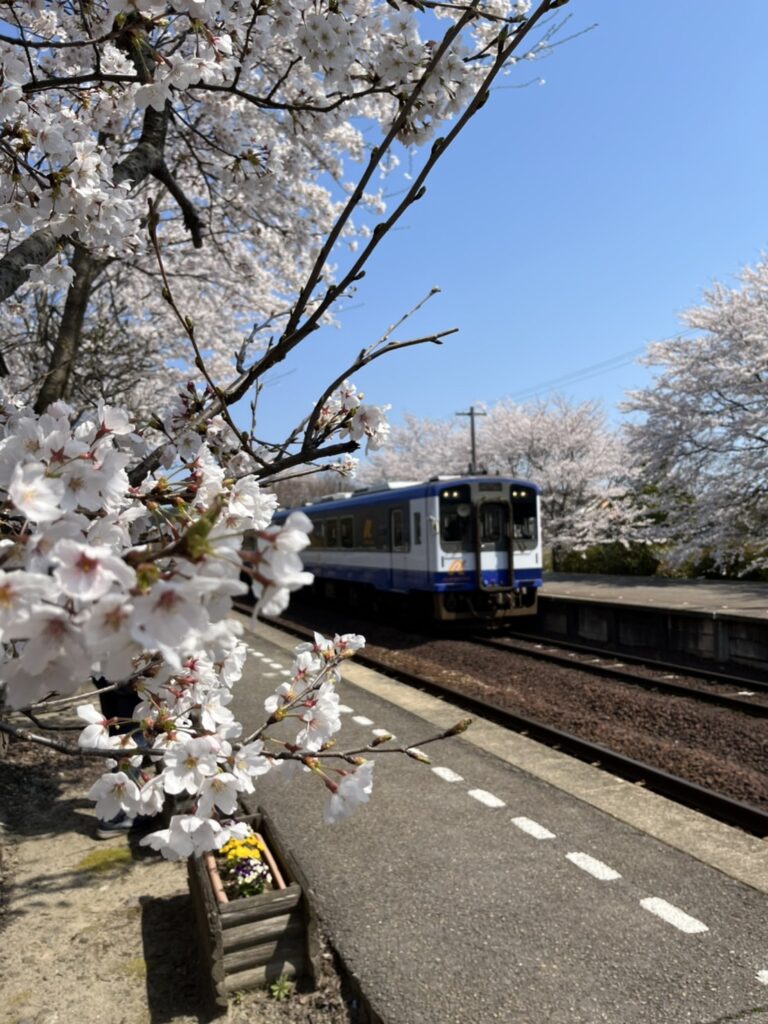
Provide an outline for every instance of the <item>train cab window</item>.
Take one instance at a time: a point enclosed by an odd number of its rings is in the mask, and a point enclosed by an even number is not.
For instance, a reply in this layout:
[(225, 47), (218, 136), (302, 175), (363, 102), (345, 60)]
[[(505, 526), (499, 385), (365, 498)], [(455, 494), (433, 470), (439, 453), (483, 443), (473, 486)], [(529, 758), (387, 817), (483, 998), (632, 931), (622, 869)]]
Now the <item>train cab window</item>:
[(513, 487), (511, 492), (513, 523), (513, 535), (515, 547), (521, 550), (532, 549), (537, 543), (536, 495), (533, 491), (525, 488), (517, 489)]
[(340, 519), (340, 529), (339, 534), (341, 547), (350, 548), (354, 547), (354, 539), (353, 518), (349, 516)]
[(390, 513), (390, 532), (391, 550), (400, 552), (409, 550), (408, 538), (406, 530), (406, 518), (402, 509), (392, 509)]
[(325, 534), (325, 520), (313, 520), (313, 530), (309, 535), (311, 547), (326, 547)]
[(447, 487), (440, 495), (440, 534), (442, 546), (445, 550), (472, 550), (473, 533), (472, 508), (470, 497), (470, 490), (468, 486)]
[(420, 512), (415, 512), (413, 519), (413, 529), (414, 545), (420, 545), (422, 542), (422, 517)]
[(325, 538), (327, 547), (338, 547), (338, 521), (334, 519), (330, 519), (325, 521)]

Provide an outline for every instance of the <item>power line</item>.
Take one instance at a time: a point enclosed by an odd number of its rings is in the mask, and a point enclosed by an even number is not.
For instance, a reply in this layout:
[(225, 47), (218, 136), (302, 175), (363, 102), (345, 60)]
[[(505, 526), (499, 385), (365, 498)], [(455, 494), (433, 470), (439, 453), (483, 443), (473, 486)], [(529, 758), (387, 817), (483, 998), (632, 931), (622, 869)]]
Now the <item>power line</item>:
[(646, 351), (646, 345), (623, 353), (604, 361), (587, 366), (556, 378), (548, 380), (514, 393), (509, 396), (512, 400), (518, 400), (534, 396), (543, 391), (548, 391), (557, 387), (586, 380), (629, 364)]

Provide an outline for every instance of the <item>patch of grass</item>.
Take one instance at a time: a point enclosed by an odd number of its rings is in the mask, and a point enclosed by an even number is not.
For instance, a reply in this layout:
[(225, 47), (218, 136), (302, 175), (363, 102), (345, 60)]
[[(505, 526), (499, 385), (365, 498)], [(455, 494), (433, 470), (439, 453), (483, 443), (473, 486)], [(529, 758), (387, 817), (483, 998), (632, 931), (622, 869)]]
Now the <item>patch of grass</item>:
[(147, 974), (147, 964), (143, 957), (133, 957), (121, 962), (119, 969), (123, 973), (132, 978), (137, 980), (144, 979)]
[(9, 1010), (19, 1008), (30, 1002), (32, 995), (31, 991), (26, 990), (22, 990), (8, 997), (5, 1005)]
[(133, 862), (130, 850), (124, 847), (116, 848), (95, 850), (87, 855), (75, 866), (75, 870), (80, 872), (101, 873), (113, 871), (127, 871)]

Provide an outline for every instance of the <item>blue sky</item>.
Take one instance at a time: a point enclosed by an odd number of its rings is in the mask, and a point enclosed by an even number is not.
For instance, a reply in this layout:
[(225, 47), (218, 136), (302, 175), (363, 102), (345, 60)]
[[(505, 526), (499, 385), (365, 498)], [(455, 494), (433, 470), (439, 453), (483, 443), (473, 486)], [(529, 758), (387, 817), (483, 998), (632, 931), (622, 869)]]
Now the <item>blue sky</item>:
[(621, 421), (616, 406), (627, 390), (648, 383), (649, 373), (631, 361), (646, 344), (677, 333), (679, 312), (699, 301), (703, 290), (716, 279), (733, 285), (739, 269), (768, 249), (768, 50), (768, 1), (764, 0), (572, 0), (562, 11), (571, 15), (566, 33), (598, 25), (540, 62), (522, 64), (505, 86), (540, 75), (545, 85), (499, 89), (437, 167), (425, 198), (406, 214), (402, 226), (384, 241), (339, 328), (316, 332), (294, 363), (277, 373), (263, 393), (258, 433), (275, 437), (286, 432), (309, 407), (326, 382), (435, 285), (442, 289), (399, 338), (457, 326), (461, 330), (441, 347), (409, 349), (373, 364), (353, 379), (371, 402), (392, 404), (391, 420), (398, 424), (405, 412), (447, 419), (473, 403), (544, 396), (555, 389), (574, 400), (599, 399), (612, 423)]

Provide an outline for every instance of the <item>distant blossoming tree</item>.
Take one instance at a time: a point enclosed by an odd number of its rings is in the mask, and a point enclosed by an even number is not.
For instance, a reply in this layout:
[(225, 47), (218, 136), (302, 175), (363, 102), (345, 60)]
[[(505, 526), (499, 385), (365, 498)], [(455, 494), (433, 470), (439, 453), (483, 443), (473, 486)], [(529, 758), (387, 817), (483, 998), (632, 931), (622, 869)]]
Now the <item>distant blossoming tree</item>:
[(738, 288), (727, 288), (719, 283), (705, 293), (703, 304), (687, 311), (682, 318), (686, 334), (650, 346), (644, 363), (659, 369), (652, 385), (629, 394), (624, 410), (637, 416), (628, 428), (630, 448), (656, 522), (656, 534), (670, 546), (677, 561), (708, 556), (723, 571), (768, 566), (768, 547), (765, 541), (768, 524), (768, 434), (766, 427), (766, 396), (768, 392), (768, 263), (764, 260), (742, 271)]
[[(477, 422), (477, 456), (484, 471), (532, 479), (542, 487), (542, 526), (547, 545), (556, 550), (576, 549), (607, 541), (629, 542), (637, 537), (637, 517), (629, 497), (633, 489), (626, 470), (626, 452), (619, 432), (608, 429), (602, 410), (596, 402), (570, 403), (560, 395), (546, 400), (519, 405), (508, 400), (487, 408)], [(466, 472), (470, 458), (469, 435), (464, 421), (430, 421), (407, 416), (403, 427), (391, 430), (391, 444), (371, 457), (370, 464), (361, 469), (361, 476), (372, 481), (379, 479), (422, 479), (436, 474)]]
[[(375, 451), (389, 432), (384, 407), (366, 404), (348, 377), (373, 360), (408, 345), (439, 341), (441, 335), (399, 341), (386, 334), (319, 388), (319, 398), (286, 439), (265, 438), (256, 400), (266, 377), (332, 316), (339, 301), (350, 294), (385, 235), (425, 192), (425, 181), (447, 148), (486, 101), (493, 81), (518, 58), (546, 54), (559, 23), (547, 16), (565, 0), (469, 0), (451, 5), (425, 0), (91, 0), (31, 0), (9, 6), (0, 30), (0, 219), (5, 225), (0, 263), (0, 372), (5, 384), (0, 411), (0, 618), (3, 695), (16, 716), (0, 719), (1, 732), (103, 761), (109, 769), (91, 789), (100, 816), (157, 812), (167, 796), (184, 798), (190, 806), (148, 840), (170, 858), (219, 847), (243, 829), (231, 820), (239, 796), (251, 792), (260, 776), (286, 760), (301, 762), (330, 792), (326, 815), (332, 821), (368, 799), (372, 784), (371, 744), (356, 752), (326, 749), (339, 727), (338, 666), (365, 642), (355, 635), (319, 638), (297, 649), (293, 677), (267, 702), (263, 724), (240, 724), (228, 707), (246, 656), (241, 623), (229, 614), (233, 597), (251, 592), (257, 613), (279, 613), (292, 592), (312, 579), (300, 562), (311, 524), (300, 512), (274, 526), (275, 500), (262, 485), (335, 459), (342, 473), (360, 446)], [(110, 688), (132, 688), (140, 702), (126, 721), (107, 719), (78, 692), (94, 676)], [(431, 144), (392, 210), (383, 209), (380, 179), (397, 165), (397, 145), (417, 146)], [(77, 748), (46, 734), (46, 712), (78, 705), (83, 726)], [(233, 408), (250, 402), (251, 422), (244, 429)]]

